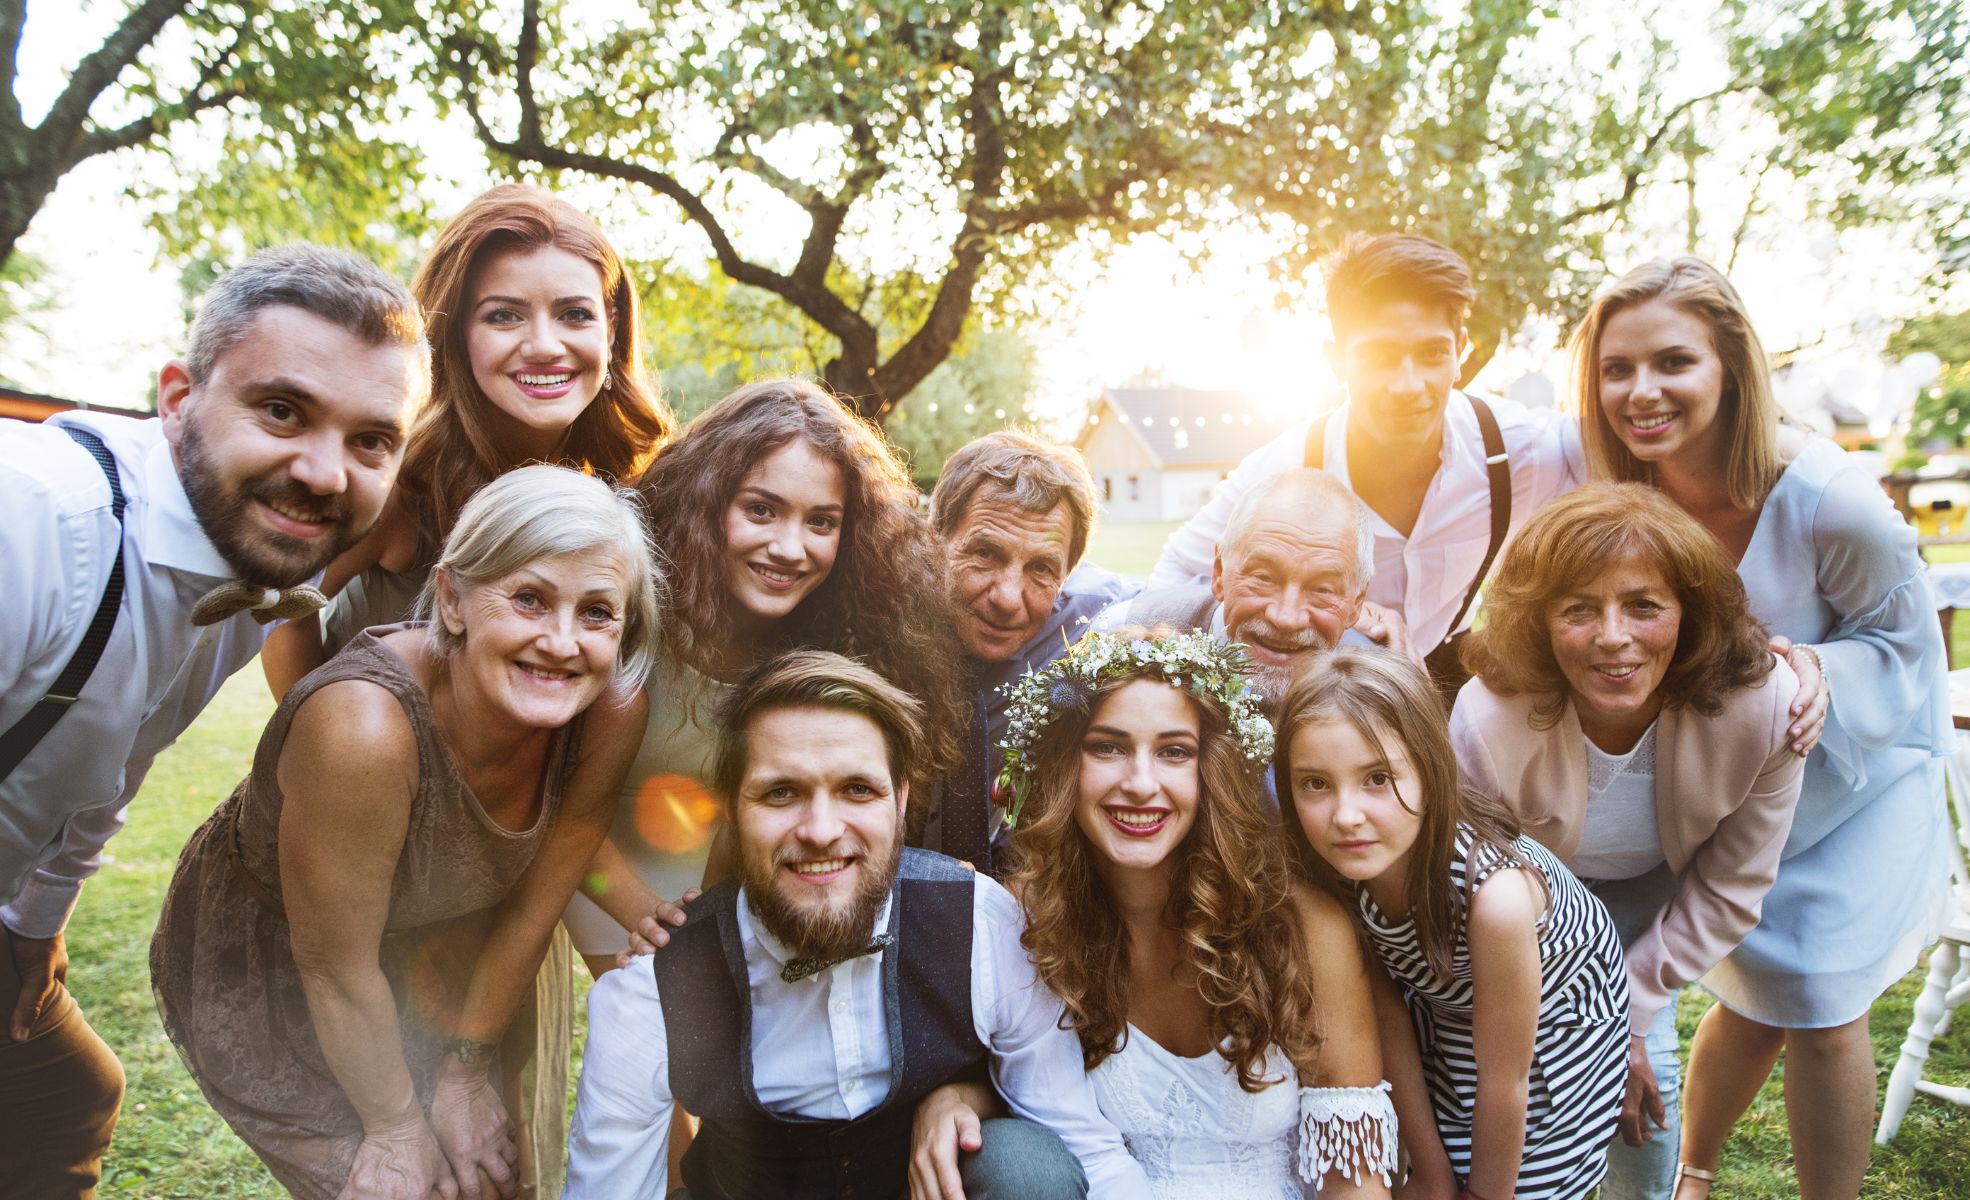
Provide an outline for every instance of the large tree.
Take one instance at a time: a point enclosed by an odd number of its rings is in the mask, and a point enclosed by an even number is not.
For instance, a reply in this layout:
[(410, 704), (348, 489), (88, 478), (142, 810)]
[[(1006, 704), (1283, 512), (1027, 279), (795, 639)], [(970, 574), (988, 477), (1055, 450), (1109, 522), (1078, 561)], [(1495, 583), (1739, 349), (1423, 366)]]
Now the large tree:
[[(1252, 118), (1293, 79), (1292, 60), (1315, 30), (1359, 21), (1344, 4), (1218, 0), (972, 4), (833, 0), (648, 0), (635, 18), (602, 29), (581, 26), (571, 5), (526, 0), (511, 22), (478, 4), (458, 4), (438, 30), (445, 98), (459, 105), (488, 151), (506, 161), (618, 180), (667, 198), (701, 231), (725, 276), (781, 298), (833, 340), (822, 378), (880, 420), (952, 353), (979, 298), (1044, 265), (1047, 250), (1090, 228), (1126, 232), (1195, 219), (1202, 200), (1225, 189), (1224, 131)], [(791, 248), (746, 230), (771, 193), (805, 225)], [(889, 238), (902, 253), (870, 249), (871, 238)]]
[[(253, 137), (280, 143), (293, 161), (309, 161), (311, 149), (334, 143), (371, 142), (360, 155), (329, 159), (361, 167), (332, 182), (346, 190), (365, 179), (374, 186), (373, 201), (397, 194), (385, 181), (414, 181), (408, 160), (372, 134), (386, 122), (392, 88), (377, 76), (372, 56), (415, 12), (411, 0), (132, 0), (99, 43), (68, 70), (51, 104), (32, 122), (20, 103), (20, 54), (29, 15), (27, 0), (0, 0), (0, 175), (0, 267), (65, 174), (89, 158), (142, 147), (158, 147), (172, 130), (209, 112), (254, 118)], [(52, 15), (53, 3), (36, 9)]]
[[(416, 0), (417, 20), (349, 106), (285, 107), (267, 128), (241, 122), (220, 172), (166, 223), (172, 245), (222, 257), (238, 242), (342, 232), (407, 248), (420, 228), (414, 155), (382, 116), (391, 85), (428, 99), (479, 142), (497, 169), (550, 182), (575, 175), (614, 182), (630, 200), (681, 215), (727, 287), (705, 290), (766, 298), (795, 356), (811, 356), (824, 380), (880, 421), (945, 361), (987, 312), (1051, 274), (1060, 249), (1076, 238), (1116, 239), (1147, 230), (1200, 230), (1253, 214), (1287, 228), (1279, 270), (1290, 283), (1345, 232), (1411, 229), (1442, 237), (1479, 266), (1473, 372), (1529, 313), (1568, 318), (1600, 278), (1640, 197), (1709, 172), (1807, 177), (1826, 214), (1845, 224), (1918, 215), (1940, 237), (1961, 236), (1970, 17), (1958, 0), (1725, 0), (1709, 30), (1670, 29), (1648, 9), (1612, 9), (1582, 0), (996, 0), (623, 0), (606, 10), (572, 0)], [(1743, 211), (1723, 218), (1741, 232), (1759, 204), (1756, 185)], [(1725, 246), (1742, 236), (1698, 235), (1696, 214), (1688, 241)]]

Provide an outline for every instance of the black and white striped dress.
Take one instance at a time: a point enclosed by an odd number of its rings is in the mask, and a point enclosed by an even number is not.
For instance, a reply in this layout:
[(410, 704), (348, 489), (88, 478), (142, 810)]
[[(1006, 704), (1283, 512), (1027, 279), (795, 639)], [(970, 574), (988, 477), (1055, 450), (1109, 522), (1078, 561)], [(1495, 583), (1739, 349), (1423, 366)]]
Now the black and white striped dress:
[[(1629, 1000), (1622, 949), (1607, 911), (1548, 851), (1523, 836), (1513, 845), (1521, 860), (1545, 874), (1552, 899), (1537, 940), (1542, 968), (1541, 997), (1529, 1081), (1524, 1152), (1515, 1192), (1517, 1200), (1562, 1200), (1585, 1196), (1606, 1174), (1606, 1146), (1614, 1131), (1625, 1087)], [(1436, 978), (1425, 961), (1412, 920), (1389, 921), (1362, 888), (1358, 908), (1376, 954), (1404, 991), (1414, 1021), (1440, 1137), (1460, 1179), (1469, 1176), (1477, 1072), (1472, 1023), (1472, 979), (1467, 938), (1458, 938), (1450, 980)], [(1459, 827), (1451, 871), (1460, 886), (1468, 873), (1472, 891), (1505, 863), (1491, 850), (1471, 862), (1474, 840), (1469, 827)]]

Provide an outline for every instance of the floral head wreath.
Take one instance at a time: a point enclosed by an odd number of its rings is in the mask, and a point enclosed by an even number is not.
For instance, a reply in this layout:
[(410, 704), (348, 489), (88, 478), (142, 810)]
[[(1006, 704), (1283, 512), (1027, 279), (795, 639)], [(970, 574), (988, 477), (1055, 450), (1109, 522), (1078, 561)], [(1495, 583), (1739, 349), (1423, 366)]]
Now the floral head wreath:
[(1271, 760), (1275, 731), (1258, 708), (1258, 694), (1250, 685), (1248, 663), (1239, 644), (1224, 642), (1202, 631), (1143, 638), (1092, 631), (1072, 645), (1064, 656), (1000, 689), (1009, 697), (1007, 735), (997, 744), (1004, 755), (998, 787), (1012, 796), (1004, 824), (1015, 826), (1032, 784), (1034, 746), (1061, 711), (1084, 708), (1104, 682), (1135, 675), (1148, 675), (1217, 702), (1225, 710), (1231, 732), (1251, 766), (1261, 768)]

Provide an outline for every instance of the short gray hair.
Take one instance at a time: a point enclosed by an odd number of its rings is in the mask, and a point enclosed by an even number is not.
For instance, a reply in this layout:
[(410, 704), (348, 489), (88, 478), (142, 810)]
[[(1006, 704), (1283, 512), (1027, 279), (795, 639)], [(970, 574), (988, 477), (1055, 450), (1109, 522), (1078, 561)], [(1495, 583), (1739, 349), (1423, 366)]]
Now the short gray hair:
[(207, 379), (218, 358), (247, 334), (263, 310), (279, 306), (298, 308), (330, 322), (374, 346), (399, 345), (416, 348), (428, 380), (430, 359), (421, 309), (404, 285), (366, 259), (352, 253), (311, 244), (299, 243), (260, 251), (219, 277), (207, 294), (192, 329), (186, 363), (193, 382)]
[(1374, 572), (1374, 540), (1366, 505), (1334, 476), (1322, 470), (1296, 466), (1265, 479), (1241, 496), (1228, 518), (1219, 540), (1220, 550), (1237, 542), (1261, 510), (1278, 508), (1301, 512), (1341, 505), (1348, 513), (1355, 532), (1356, 588), (1364, 592)]
[(1067, 566), (1070, 570), (1080, 561), (1092, 531), (1095, 508), (1093, 480), (1079, 452), (1018, 431), (1001, 430), (968, 442), (947, 460), (931, 496), (931, 516), (939, 537), (949, 539), (982, 489), (986, 488), (1027, 512), (1045, 515), (1064, 502), (1068, 505), (1071, 524)]
[(452, 656), (464, 639), (446, 628), (439, 609), (440, 574), (453, 584), (482, 584), (501, 579), (535, 562), (560, 555), (608, 548), (620, 554), (625, 562), (625, 605), (623, 630), (618, 649), (616, 680), (640, 688), (649, 676), (657, 649), (657, 618), (662, 580), (636, 494), (562, 466), (535, 465), (508, 471), (476, 492), (464, 505), (416, 602), (413, 619), (425, 622), (431, 651), (442, 660)]

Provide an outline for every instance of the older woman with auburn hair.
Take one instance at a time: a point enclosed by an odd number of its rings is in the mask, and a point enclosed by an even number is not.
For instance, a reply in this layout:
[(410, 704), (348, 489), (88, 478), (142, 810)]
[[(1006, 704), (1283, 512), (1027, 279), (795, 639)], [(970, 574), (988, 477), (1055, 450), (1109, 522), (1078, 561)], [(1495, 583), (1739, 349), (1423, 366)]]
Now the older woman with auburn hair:
[(519, 1146), (497, 1087), (497, 1043), (531, 984), (560, 914), (599, 845), (645, 718), (641, 685), (656, 646), (657, 575), (634, 502), (598, 480), (558, 467), (538, 466), (507, 473), (467, 502), (418, 603), (419, 623), (369, 630), (285, 695), (261, 739), (250, 774), (191, 839), (176, 868), (151, 947), (151, 972), (165, 1028), (209, 1101), (290, 1192), (308, 1198), (512, 1194)]
[(753, 666), (789, 648), (822, 649), (857, 657), (925, 703), (930, 737), (919, 790), (958, 760), (957, 735), (967, 719), (956, 637), (943, 592), (943, 556), (906, 473), (876, 430), (812, 382), (781, 378), (742, 386), (701, 414), (653, 463), (640, 484), (655, 543), (669, 576), (670, 598), (651, 682), (649, 723), (622, 794), (611, 836), (596, 864), (600, 906), (578, 896), (568, 914), (567, 927), (592, 972), (607, 971), (646, 922), (622, 920), (623, 914), (649, 914), (705, 877), (719, 812), (708, 787), (718, 705)]
[(1867, 1019), (1874, 998), (1909, 970), (1938, 929), (1949, 898), (1941, 760), (1951, 746), (1944, 649), (1915, 536), (1872, 478), (1831, 442), (1782, 426), (1764, 352), (1741, 298), (1723, 274), (1697, 258), (1648, 262), (1618, 279), (1597, 300), (1573, 337), (1575, 384), (1590, 474), (1650, 484), (1714, 535), (1743, 582), (1752, 612), (1776, 635), (1809, 692), (1794, 702), (1796, 748), (1808, 757), (1798, 810), (1762, 921), (1703, 982), (1722, 1002), (1706, 1013), (1692, 1048), (1683, 1148), (1691, 1173), (1678, 1187), (1686, 1200), (1704, 1197), (1728, 1132), (1784, 1051), (1790, 1132), (1801, 1200), (1852, 1200), (1861, 1190), (1874, 1115), (1875, 1069)]
[(1603, 1197), (1667, 1196), (1675, 1186), (1676, 994), (1726, 956), (1755, 927), (1798, 801), (1803, 764), (1788, 738), (1797, 678), (1772, 652), (1730, 563), (1705, 529), (1657, 492), (1636, 484), (1589, 484), (1550, 503), (1530, 520), (1507, 550), (1486, 601), (1487, 621), (1462, 650), (1474, 678), (1459, 694), (1450, 726), (1460, 768), (1470, 786), (1514, 810), (1528, 834), (1544, 844), (1607, 905), (1626, 948), (1631, 1002), (1628, 1092), (1620, 1123), (1621, 1139), (1640, 1156), (1612, 1144)]
[(477, 197), (444, 226), (411, 283), (425, 316), (432, 355), (432, 395), (411, 429), (394, 494), (372, 533), (329, 567), (322, 584), (334, 599), (326, 611), (276, 629), (263, 652), (263, 667), (277, 696), (366, 627), (405, 619), (460, 508), (479, 488), (509, 470), (534, 461), (563, 465), (631, 483), (670, 434), (671, 416), (644, 372), (636, 291), (622, 259), (592, 219), (551, 193), (522, 184), (502, 184)]

